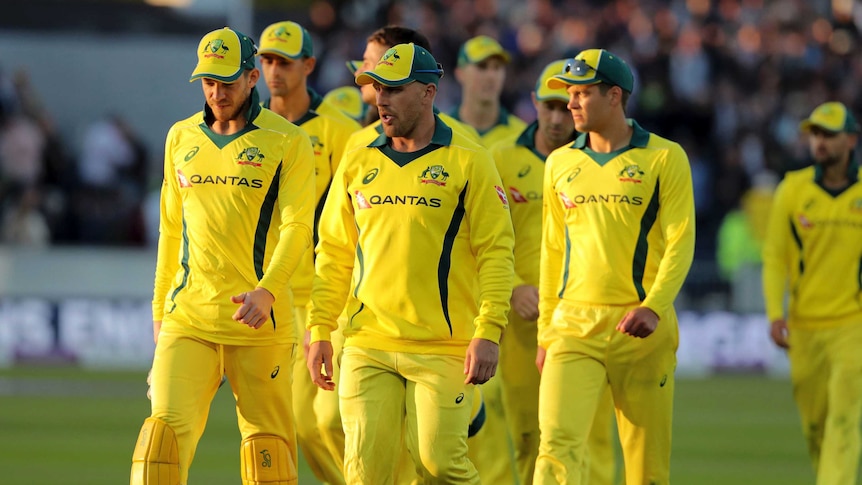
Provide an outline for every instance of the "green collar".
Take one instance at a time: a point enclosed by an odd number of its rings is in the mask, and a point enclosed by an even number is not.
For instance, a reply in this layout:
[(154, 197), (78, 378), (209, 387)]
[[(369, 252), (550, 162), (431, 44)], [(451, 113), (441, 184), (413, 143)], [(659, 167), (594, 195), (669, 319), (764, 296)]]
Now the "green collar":
[(837, 196), (839, 195), (850, 186), (858, 182), (859, 178), (858, 177), (859, 165), (855, 158), (855, 150), (852, 150), (849, 155), (849, 161), (847, 169), (848, 184), (847, 187), (837, 190), (826, 188), (822, 183), (824, 174), (822, 166), (818, 164), (815, 164), (814, 169), (815, 173), (814, 180), (818, 185), (833, 196)]
[[(637, 148), (643, 148), (647, 146), (650, 137), (650, 133), (644, 129), (633, 119), (627, 119), (628, 124), (634, 128), (634, 130), (628, 147)], [(584, 150), (587, 147), (588, 133), (581, 133), (570, 147)]]
[[(451, 128), (440, 120), (440, 119), (435, 113), (435, 129), (430, 144), (442, 146), (447, 146), (451, 144), (453, 132)], [(389, 137), (382, 131), (382, 122), (377, 128), (380, 133), (380, 135), (367, 146), (370, 147), (384, 147), (389, 145)]]
[[(261, 113), (261, 105), (258, 91), (256, 87), (253, 87), (250, 96), (250, 106), (245, 115), (247, 126), (252, 124), (253, 120)], [(204, 126), (209, 127), (214, 121), (214, 115), (205, 101), (204, 110)]]
[(536, 149), (535, 138), (538, 131), (538, 121), (533, 121), (520, 135), (516, 141), (516, 145), (525, 147), (537, 156), (540, 160), (545, 161), (547, 157), (543, 155)]
[[(497, 122), (488, 129), (483, 131), (477, 130), (481, 137), (498, 126), (502, 125), (507, 127), (509, 124), (509, 118), (510, 112), (504, 107), (501, 104), (499, 107), (499, 114)], [(459, 121), (462, 121), (459, 116), (459, 112), (461, 105), (459, 104), (454, 108), (450, 114), (451, 117)]]
[(323, 97), (313, 89), (311, 87), (307, 87), (307, 92), (310, 97), (310, 103), (309, 110), (312, 110), (316, 111), (323, 101)]

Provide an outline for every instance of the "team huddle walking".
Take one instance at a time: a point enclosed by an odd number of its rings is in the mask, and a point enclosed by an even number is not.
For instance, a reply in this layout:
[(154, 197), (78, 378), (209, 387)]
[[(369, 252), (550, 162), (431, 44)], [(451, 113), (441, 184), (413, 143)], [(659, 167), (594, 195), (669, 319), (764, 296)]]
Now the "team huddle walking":
[[(478, 36), (462, 45), (453, 74), (462, 88), (460, 104), (447, 115), (434, 106), (445, 71), (420, 31), (387, 25), (369, 36), (363, 60), (347, 62), (358, 87), (342, 87), (336, 96), (321, 96), (306, 83), (316, 64), (311, 35), (298, 23), (286, 21), (267, 26), (258, 42), (228, 27), (204, 35), (190, 81), (200, 80), (205, 100), (203, 110), (171, 127), (166, 141), (153, 309), (155, 352), (150, 378), (151, 414), (144, 422), (133, 452), (131, 484), (185, 485), (215, 392), (227, 382), (237, 402), (242, 484), (298, 484), (298, 448), (319, 480), (328, 484), (614, 484), (614, 421), (622, 451), (622, 479), (627, 485), (670, 484), (671, 435), (678, 327), (673, 305), (691, 265), (694, 251), (694, 199), (688, 158), (679, 144), (650, 132), (626, 115), (626, 104), (636, 85), (628, 63), (605, 49), (589, 49), (551, 63), (539, 74), (531, 97), (538, 117), (527, 125), (499, 103), (510, 55), (492, 37)], [(271, 97), (262, 101), (255, 84), (265, 82)], [(787, 329), (773, 322), (773, 336)]]

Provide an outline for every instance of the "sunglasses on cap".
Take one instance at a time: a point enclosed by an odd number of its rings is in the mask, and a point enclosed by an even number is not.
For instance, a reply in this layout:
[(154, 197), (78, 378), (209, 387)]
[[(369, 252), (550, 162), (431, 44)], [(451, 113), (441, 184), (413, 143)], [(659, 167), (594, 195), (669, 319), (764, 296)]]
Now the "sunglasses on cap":
[(584, 77), (591, 71), (598, 73), (595, 68), (586, 63), (583, 59), (569, 59), (563, 67), (562, 72), (564, 74), (572, 74), (579, 77)]
[(444, 73), (442, 65), (443, 64), (437, 63), (437, 68), (435, 69), (421, 69), (411, 71), (414, 73), (419, 73), (423, 74), (425, 73), (432, 74), (436, 74), (442, 77), (443, 73)]

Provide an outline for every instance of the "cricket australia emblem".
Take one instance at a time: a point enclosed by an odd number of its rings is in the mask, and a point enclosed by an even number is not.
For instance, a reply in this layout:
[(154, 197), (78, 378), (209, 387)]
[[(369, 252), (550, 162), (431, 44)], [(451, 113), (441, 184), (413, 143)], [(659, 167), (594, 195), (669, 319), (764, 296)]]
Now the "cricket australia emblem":
[(265, 157), (260, 151), (259, 147), (249, 147), (242, 150), (238, 156), (236, 162), (240, 165), (250, 165), (256, 167), (262, 166), (262, 162)]
[(434, 165), (426, 168), (419, 177), (422, 184), (431, 184), (439, 186), (446, 186), (446, 181), (449, 176), (442, 165)]

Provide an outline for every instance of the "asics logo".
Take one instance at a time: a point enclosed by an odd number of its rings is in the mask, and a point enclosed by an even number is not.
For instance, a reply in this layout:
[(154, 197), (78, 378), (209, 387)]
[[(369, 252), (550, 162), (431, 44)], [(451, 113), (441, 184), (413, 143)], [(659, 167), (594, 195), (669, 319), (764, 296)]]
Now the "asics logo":
[(280, 366), (276, 366), (274, 370), (272, 371), (271, 376), (272, 379), (276, 378), (277, 374), (278, 375), (280, 368)]
[(458, 393), (460, 394), (456, 397), (455, 402), (456, 404), (460, 404), (463, 401), (464, 397), (465, 397), (463, 393)]

